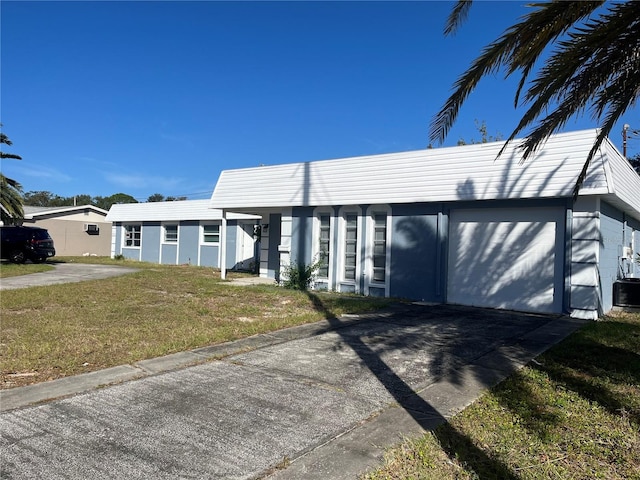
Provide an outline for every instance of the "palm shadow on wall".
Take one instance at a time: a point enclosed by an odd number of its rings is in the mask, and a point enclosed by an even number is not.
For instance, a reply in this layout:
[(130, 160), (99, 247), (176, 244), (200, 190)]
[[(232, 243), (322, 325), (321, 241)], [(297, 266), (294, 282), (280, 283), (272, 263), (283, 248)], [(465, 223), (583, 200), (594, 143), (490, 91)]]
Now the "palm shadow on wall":
[[(480, 311), (464, 307), (445, 305), (434, 307), (413, 305), (392, 313), (382, 321), (376, 321), (373, 329), (366, 333), (355, 331), (327, 309), (318, 295), (308, 292), (309, 297), (317, 310), (322, 312), (330, 325), (329, 329), (338, 333), (342, 342), (356, 353), (358, 362), (368, 370), (399, 405), (424, 429), (429, 431), (442, 424), (434, 433), (449, 456), (464, 463), (481, 478), (495, 478), (516, 479), (518, 475), (498, 459), (490, 456), (475, 445), (468, 436), (447, 423), (445, 415), (432, 406), (420, 393), (430, 384), (446, 376), (453, 385), (462, 385), (468, 375), (475, 376), (475, 381), (489, 388), (501, 378), (488, 370), (464, 370), (465, 365), (492, 351), (499, 345), (515, 344), (523, 334), (533, 330), (549, 321), (548, 317), (503, 311)], [(491, 235), (484, 234), (484, 240), (474, 244), (474, 251), (463, 257), (470, 271), (477, 271), (483, 268), (490, 273), (488, 278), (463, 278), (462, 287), (470, 289), (486, 289), (493, 283), (504, 282), (504, 276), (511, 262), (518, 260), (510, 253), (516, 249), (491, 240)], [(397, 224), (398, 231), (404, 235), (402, 248), (394, 246), (393, 255), (416, 260), (417, 269), (405, 273), (404, 281), (420, 283), (425, 272), (420, 269), (420, 260), (433, 255), (430, 245), (441, 248), (436, 242), (436, 235), (420, 216), (407, 217)], [(424, 352), (425, 373), (407, 377), (394, 358), (402, 357), (402, 351)], [(460, 200), (475, 200), (477, 196), (473, 178), (467, 178), (457, 189)], [(517, 369), (518, 360), (495, 350), (493, 361), (504, 369)], [(544, 226), (532, 223), (519, 231), (520, 238), (535, 238)], [(538, 265), (527, 265), (529, 269), (550, 274), (549, 268), (555, 268), (555, 263), (541, 257)], [(539, 287), (520, 282), (518, 294), (525, 298), (536, 293)], [(502, 192), (501, 198), (510, 198), (522, 185), (516, 181), (511, 191)], [(552, 171), (540, 184), (541, 191), (556, 171)], [(522, 402), (531, 401), (531, 397), (523, 386)], [(510, 165), (502, 172), (505, 180), (510, 174)], [(491, 290), (481, 290), (478, 294), (491, 295)], [(477, 342), (470, 342), (466, 339), (472, 333)], [(493, 267), (497, 264), (505, 265), (503, 269)], [(555, 422), (552, 417), (543, 421)], [(421, 330), (421, 334), (416, 336), (416, 329)]]

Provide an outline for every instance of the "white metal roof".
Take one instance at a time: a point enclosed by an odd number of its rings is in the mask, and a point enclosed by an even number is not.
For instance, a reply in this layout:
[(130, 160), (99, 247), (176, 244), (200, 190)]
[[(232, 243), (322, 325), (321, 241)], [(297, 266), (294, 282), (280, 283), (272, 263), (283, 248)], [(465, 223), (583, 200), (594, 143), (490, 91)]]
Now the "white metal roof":
[[(230, 170), (221, 173), (211, 199), (211, 205), (218, 208), (248, 211), (252, 209), (278, 207), (430, 202), (473, 200), (571, 197), (575, 183), (598, 133), (595, 129), (552, 135), (534, 156), (523, 163), (518, 139), (514, 141), (497, 160), (496, 155), (505, 142), (498, 142), (339, 159)], [(640, 178), (610, 141), (606, 140), (591, 163), (587, 176), (579, 195), (605, 195), (625, 210), (640, 218)]]
[[(209, 200), (185, 200), (183, 201), (149, 202), (143, 203), (114, 204), (110, 209), (106, 218), (107, 221), (118, 222), (122, 222), (163, 221), (200, 220), (221, 220), (222, 216), (222, 210), (211, 208)], [(229, 213), (226, 218), (237, 220), (247, 219), (247, 220), (259, 218), (253, 215)]]
[(33, 219), (34, 217), (52, 215), (67, 213), (75, 213), (82, 212), (88, 209), (106, 216), (108, 212), (105, 210), (89, 204), (88, 205), (72, 206), (52, 207), (30, 206), (24, 206), (23, 209), (25, 219)]

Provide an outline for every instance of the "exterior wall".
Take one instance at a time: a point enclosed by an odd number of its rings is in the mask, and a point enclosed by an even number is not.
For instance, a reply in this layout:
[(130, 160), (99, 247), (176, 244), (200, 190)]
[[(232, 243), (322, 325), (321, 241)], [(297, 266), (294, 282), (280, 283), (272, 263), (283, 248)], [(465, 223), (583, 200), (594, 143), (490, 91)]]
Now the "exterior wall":
[(441, 302), (445, 299), (442, 286), (443, 274), (443, 253), (442, 234), (448, 230), (444, 224), (446, 218), (439, 210), (439, 205), (422, 204), (394, 206), (393, 211), (391, 258), (391, 273), (390, 295), (396, 297), (404, 297), (422, 301), (435, 302)]
[(608, 203), (602, 202), (600, 209), (600, 247), (599, 276), (602, 305), (602, 312), (607, 313), (613, 306), (613, 283), (620, 279), (637, 277), (640, 270), (637, 261), (637, 254), (640, 243), (638, 239), (640, 235), (640, 222), (633, 218), (629, 217)]
[(624, 240), (624, 246), (628, 247), (631, 249), (629, 258), (625, 259), (623, 269), (625, 277), (640, 278), (640, 220), (628, 217), (625, 217), (626, 222)]
[[(561, 312), (565, 306), (565, 266), (569, 261), (566, 254), (566, 201), (562, 199), (546, 200), (499, 201), (483, 202), (420, 203), (395, 205), (364, 205), (321, 207), (292, 207), (290, 216), (285, 208), (282, 216), (280, 241), (274, 243), (272, 238), (263, 237), (263, 244), (268, 239), (272, 247), (271, 256), (277, 248), (281, 265), (299, 261), (308, 264), (319, 259), (319, 223), (321, 217), (330, 222), (330, 239), (326, 244), (329, 249), (326, 278), (316, 278), (315, 288), (369, 295), (383, 295), (430, 302), (445, 302), (447, 297), (449, 230), (450, 209), (467, 209), (472, 216), (475, 209), (483, 220), (490, 218), (482, 212), (513, 212), (512, 216), (527, 225), (539, 221), (538, 217), (528, 218), (526, 211), (545, 213), (546, 222), (553, 220), (552, 252), (553, 260), (548, 266), (550, 283), (545, 289), (553, 292), (553, 311)], [(344, 249), (344, 218), (346, 213), (357, 214), (357, 252), (356, 271), (351, 280), (345, 280)], [(373, 275), (373, 244), (377, 237), (372, 225), (374, 213), (378, 217), (386, 215), (386, 279), (375, 279)], [(496, 250), (493, 254), (495, 260), (507, 262), (511, 253)], [(271, 215), (269, 230), (273, 233), (277, 216)], [(265, 268), (263, 256), (262, 276), (270, 270)], [(469, 255), (474, 255), (472, 242), (469, 246)], [(526, 265), (526, 259), (519, 259)]]
[[(220, 224), (220, 221), (190, 221), (164, 223), (160, 222), (117, 222), (113, 224), (113, 230), (109, 236), (112, 256), (121, 254), (130, 259), (165, 264), (186, 264), (219, 268), (220, 243), (204, 243), (203, 238), (203, 225)], [(235, 246), (240, 227), (237, 220), (228, 221), (227, 236), (227, 254), (226, 265), (228, 269), (233, 269), (238, 262)], [(123, 245), (125, 225), (141, 225), (141, 247), (127, 247)], [(178, 243), (164, 241), (165, 225), (178, 225)]]
[(280, 254), (279, 247), (281, 243), (281, 229), (282, 215), (278, 213), (273, 213), (268, 215), (266, 225), (268, 226), (263, 226), (261, 242), (260, 265), (260, 276), (268, 278), (272, 278), (279, 281), (280, 271)]
[[(174, 246), (177, 250), (173, 263), (181, 264), (200, 265), (198, 253), (199, 253), (200, 226), (198, 221), (185, 221), (180, 223), (178, 229), (178, 243)], [(215, 264), (217, 267), (217, 253), (216, 256), (216, 260)]]
[(640, 278), (640, 221), (635, 219), (630, 219), (629, 224), (632, 230), (632, 236), (629, 243), (632, 245), (633, 251), (633, 278)]
[[(47, 229), (54, 241), (57, 256), (80, 256), (84, 255), (109, 256), (111, 248), (111, 223), (104, 221), (104, 216), (89, 211), (90, 215), (79, 214), (73, 216), (78, 218), (70, 221), (66, 215), (64, 219), (58, 218), (45, 218), (34, 221), (26, 220), (22, 223), (26, 226), (37, 226)], [(84, 223), (93, 223), (98, 225), (99, 230), (98, 234), (90, 234), (84, 231)]]

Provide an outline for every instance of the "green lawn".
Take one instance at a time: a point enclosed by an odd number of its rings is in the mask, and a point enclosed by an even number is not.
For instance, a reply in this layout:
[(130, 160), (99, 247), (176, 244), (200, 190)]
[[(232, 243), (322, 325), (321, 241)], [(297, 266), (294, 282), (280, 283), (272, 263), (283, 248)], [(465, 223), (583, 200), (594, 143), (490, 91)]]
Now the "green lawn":
[(323, 293), (309, 294), (268, 285), (245, 287), (232, 286), (220, 280), (219, 272), (209, 268), (189, 266), (165, 266), (135, 262), (80, 257), (55, 260), (70, 262), (107, 263), (139, 267), (139, 272), (109, 279), (4, 291), (0, 297), (2, 320), (0, 353), (2, 388), (9, 388), (91, 371), (236, 339), (323, 319), (328, 316), (375, 310), (388, 305), (389, 300)]
[(640, 314), (620, 314), (602, 321), (589, 324), (490, 391), (446, 424), (420, 438), (408, 440), (389, 451), (384, 465), (363, 477), (369, 480), (400, 479), (640, 479)]
[(53, 269), (54, 267), (49, 264), (43, 263), (35, 263), (16, 264), (3, 261), (0, 264), (0, 278), (4, 278), (48, 271)]

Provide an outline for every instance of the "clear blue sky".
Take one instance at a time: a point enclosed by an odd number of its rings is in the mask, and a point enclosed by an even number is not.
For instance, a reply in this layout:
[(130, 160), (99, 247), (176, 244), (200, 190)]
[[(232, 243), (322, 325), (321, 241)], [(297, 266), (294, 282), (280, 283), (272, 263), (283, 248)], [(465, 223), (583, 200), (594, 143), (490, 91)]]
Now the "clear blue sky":
[[(21, 182), (25, 191), (47, 190), (62, 196), (81, 194), (106, 196), (123, 191), (143, 201), (151, 194), (208, 198), (222, 169), (367, 155), (425, 148), (428, 144), (428, 124), (449, 95), (453, 83), (487, 43), (495, 39), (525, 11), (524, 2), (475, 2), (467, 23), (455, 37), (443, 37), (442, 30), (452, 2), (128, 2), (15, 2), (1, 1), (1, 119), (4, 131), (15, 144), (5, 150), (23, 156), (23, 161), (4, 160), (2, 173)], [(509, 135), (521, 113), (513, 108), (515, 79), (487, 78), (470, 98), (444, 145), (454, 145), (460, 139), (479, 139), (474, 120), (485, 121), (491, 135)], [(638, 109), (627, 114), (611, 137), (620, 150), (622, 122), (640, 128)], [(587, 115), (567, 125), (567, 131), (596, 126)], [(629, 154), (639, 152), (640, 140), (629, 143)]]

